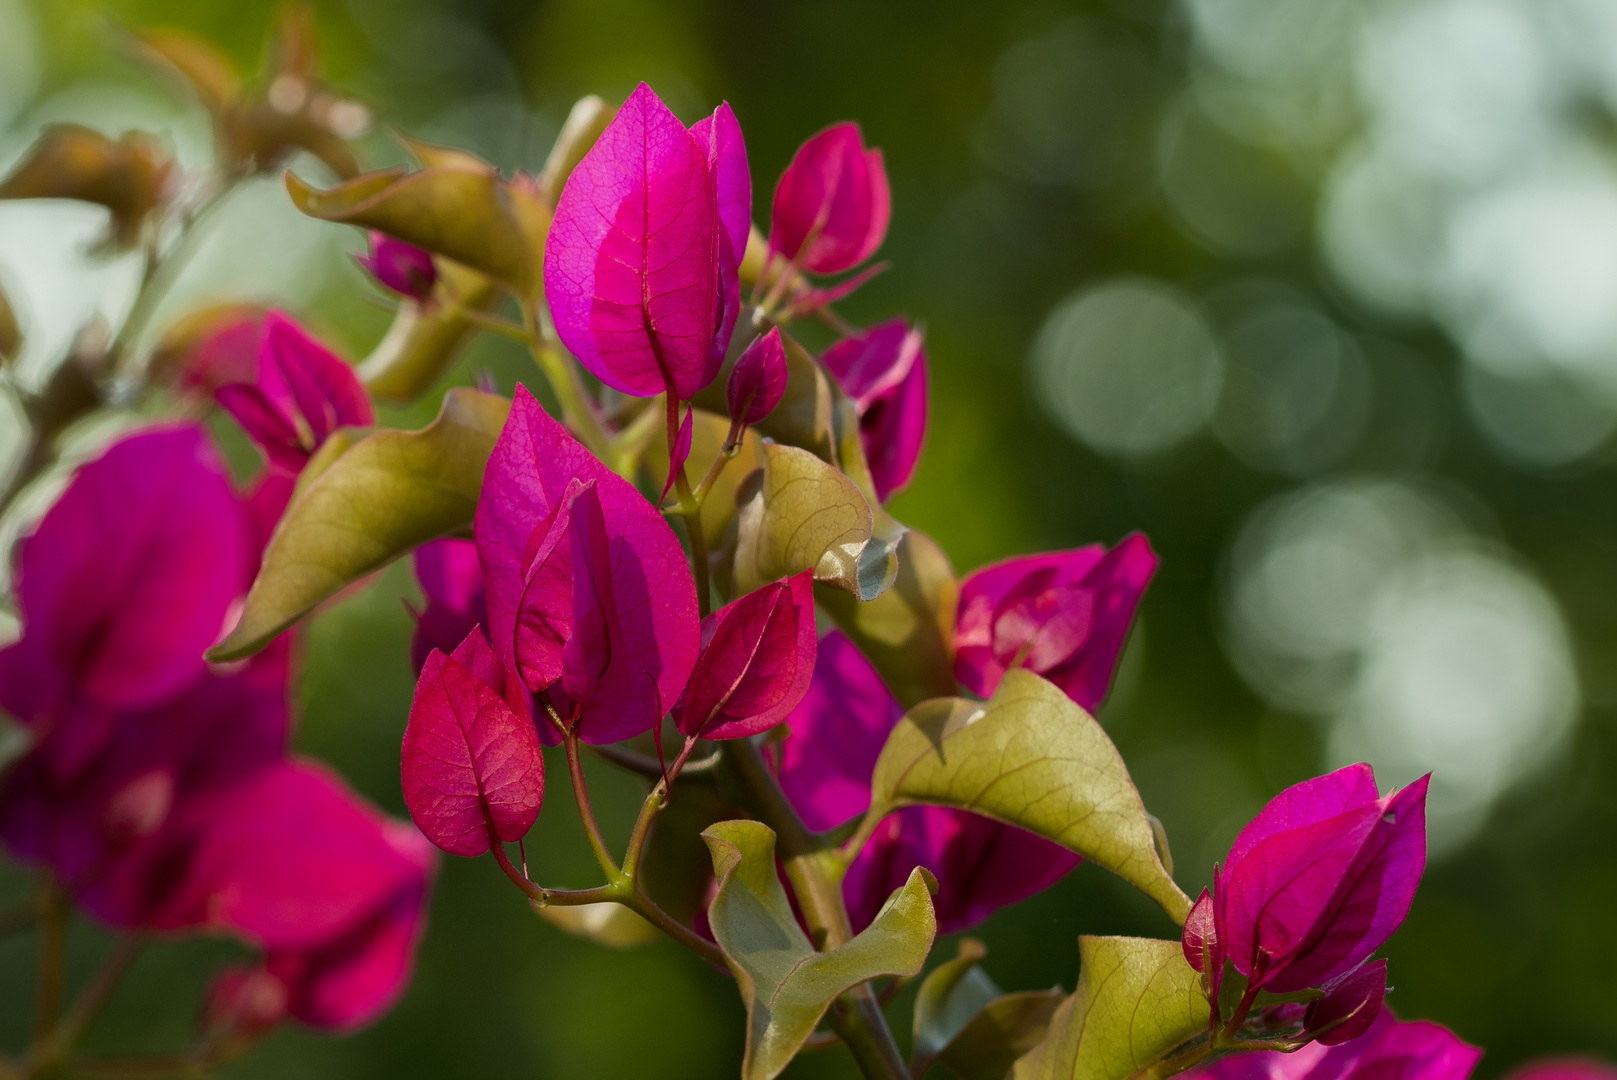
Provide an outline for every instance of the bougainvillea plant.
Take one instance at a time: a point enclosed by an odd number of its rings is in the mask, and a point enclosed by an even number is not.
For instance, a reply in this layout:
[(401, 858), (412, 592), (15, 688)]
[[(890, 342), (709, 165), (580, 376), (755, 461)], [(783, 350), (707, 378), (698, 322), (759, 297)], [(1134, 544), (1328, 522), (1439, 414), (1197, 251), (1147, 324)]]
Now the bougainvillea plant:
[[(1010, 559), (958, 579), (940, 546), (884, 509), (916, 471), (928, 419), (923, 333), (904, 318), (855, 329), (832, 306), (870, 277), (890, 219), (883, 157), (847, 122), (810, 137), (778, 180), (760, 231), (742, 125), (728, 104), (687, 125), (645, 84), (615, 108), (594, 97), (578, 102), (541, 174), (507, 176), (466, 152), (403, 139), (415, 165), (364, 172), (352, 143), (369, 111), (319, 82), (308, 15), (288, 7), (258, 77), (243, 77), (207, 44), (171, 30), (136, 35), (138, 48), (187, 82), (217, 120), (218, 162), (206, 175), (184, 176), (154, 136), (51, 127), (0, 188), (0, 197), (90, 200), (109, 210), (108, 251), (140, 251), (149, 269), (128, 321), (114, 334), (85, 333), (37, 389), (13, 380), (32, 432), (4, 504), (54, 463), (64, 431), (91, 412), (139, 403), (148, 422), (83, 462), (19, 546), (13, 588), (21, 635), (0, 652), (0, 704), (14, 726), (0, 780), (0, 844), (40, 874), (39, 900), (9, 923), (40, 936), (37, 1039), (0, 1065), (5, 1078), (68, 1070), (194, 1073), (234, 1057), (284, 1021), (342, 1032), (378, 1017), (406, 988), (437, 856), (487, 859), (523, 902), (564, 930), (619, 945), (665, 934), (732, 976), (747, 1013), (744, 1077), (773, 1078), (802, 1050), (843, 1043), (865, 1076), (893, 1080), (940, 1068), (967, 1080), (1173, 1076), (1465, 1080), (1480, 1053), (1435, 1024), (1393, 1018), (1380, 948), (1406, 916), (1425, 863), (1425, 780), (1385, 794), (1365, 764), (1284, 790), (1246, 827), (1198, 900), (1175, 885), (1166, 839), (1095, 718), (1157, 560), (1145, 538)], [(246, 176), (283, 170), (300, 153), (336, 175), (324, 188), (286, 171), (288, 195), (304, 214), (367, 231), (361, 265), (398, 309), (391, 331), (356, 369), (285, 312), (232, 304), (149, 325), (198, 220)], [(306, 614), (407, 555), (419, 580), (413, 705), (401, 722), (400, 784), (413, 824), (385, 819), (323, 767), (288, 754), (288, 687)], [(1170, 940), (1083, 936), (1075, 991), (1003, 992), (982, 971), (983, 946), (968, 937), (919, 984), (905, 1061), (879, 992), (922, 975), (935, 940), (1051, 885), (1086, 858), (1142, 890), (1183, 930)], [(97, 1060), (75, 1044), (152, 934), (229, 933), (259, 958), (217, 973), (194, 1042), (169, 1057)], [(449, 388), (436, 421), (417, 431), (378, 427), (373, 402), (410, 402), (437, 384), (477, 333), (505, 334), (531, 348), (551, 411), (531, 393)], [(549, 796), (574, 799), (601, 876), (582, 889), (531, 880), (523, 843)], [(62, 1008), (62, 924), (75, 908), (124, 934), (75, 1004)], [(644, 779), (645, 799), (627, 837), (602, 832), (584, 778), (588, 754)], [(198, 420), (217, 407), (260, 449), (261, 471), (238, 485)], [(792, 332), (807, 320), (836, 334), (817, 357)], [(0, 354), (16, 355), (21, 331), (0, 303)]]

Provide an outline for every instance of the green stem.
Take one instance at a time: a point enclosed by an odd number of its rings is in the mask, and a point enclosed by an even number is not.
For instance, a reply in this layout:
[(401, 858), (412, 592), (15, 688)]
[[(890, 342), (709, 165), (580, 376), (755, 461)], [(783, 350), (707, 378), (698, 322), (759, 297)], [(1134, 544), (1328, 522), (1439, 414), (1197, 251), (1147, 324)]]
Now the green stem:
[(616, 884), (624, 878), (623, 872), (608, 850), (593, 811), (583, 773), (578, 748), (579, 742), (575, 732), (570, 732), (563, 738), (571, 783), (588, 841), (598, 863), (610, 882)]
[(73, 1047), (84, 1034), (120, 984), (145, 947), (145, 939), (137, 935), (126, 935), (119, 940), (113, 951), (59, 1022), (40, 1041), (35, 1052), (30, 1055), (38, 1067), (48, 1067), (65, 1059)]
[(675, 919), (649, 898), (637, 881), (626, 898), (619, 900), (666, 934), (717, 967), (728, 969), (727, 959), (720, 948)]
[(65, 952), (66, 924), (69, 911), (68, 901), (52, 875), (47, 874), (41, 879), (39, 902), (40, 950), (36, 1010), (36, 1041), (43, 1043), (57, 1027), (62, 998)]
[(828, 1011), (829, 1024), (851, 1051), (863, 1074), (870, 1080), (910, 1080), (910, 1073), (887, 1026), (885, 1017), (868, 984), (861, 984), (838, 998), (839, 1007)]
[(561, 405), (566, 424), (587, 448), (600, 460), (610, 463), (613, 452), (610, 437), (602, 425), (597, 408), (584, 387), (575, 364), (548, 335), (541, 331), (533, 308), (523, 302), (522, 314), (531, 349), (539, 366), (546, 376)]
[[(656, 759), (621, 745), (585, 745), (593, 755), (620, 768), (653, 781), (661, 780), (663, 774), (663, 768)], [(716, 751), (685, 765), (680, 775), (692, 780), (712, 782), (715, 771), (722, 759), (722, 754)]]
[(40, 911), (38, 898), (30, 898), (0, 911), (0, 939), (32, 929), (37, 923)]

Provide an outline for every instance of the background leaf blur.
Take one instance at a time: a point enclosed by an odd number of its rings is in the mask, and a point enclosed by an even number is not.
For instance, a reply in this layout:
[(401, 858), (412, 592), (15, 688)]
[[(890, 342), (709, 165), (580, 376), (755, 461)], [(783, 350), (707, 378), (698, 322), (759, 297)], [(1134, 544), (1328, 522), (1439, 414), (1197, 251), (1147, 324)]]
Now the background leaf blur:
[[(841, 307), (856, 322), (901, 310), (926, 323), (933, 424), (918, 474), (892, 514), (937, 539), (959, 573), (1008, 555), (1147, 533), (1163, 560), (1101, 719), (1173, 842), (1178, 884), (1195, 895), (1243, 822), (1283, 785), (1360, 757), (1400, 784), (1433, 767), (1433, 861), (1405, 929), (1388, 944), (1396, 1010), (1442, 1022), (1488, 1049), (1481, 1077), (1546, 1050), (1617, 1053), (1617, 947), (1607, 929), (1617, 875), (1617, 501), (1610, 497), (1617, 398), (1617, 10), (1608, 0), (1123, 0), (754, 5), (722, 0), (333, 0), (316, 5), (329, 79), (414, 137), (469, 148), (504, 169), (538, 169), (574, 98), (590, 92), (618, 101), (644, 77), (687, 122), (729, 99), (747, 133), (760, 219), (775, 178), (801, 140), (835, 120), (857, 119), (891, 171), (895, 219), (882, 255), (894, 265)], [(284, 1031), (226, 1076), (735, 1076), (745, 1019), (728, 980), (664, 941), (633, 954), (603, 951), (540, 922), (483, 863), (444, 865), (417, 979), (403, 1005), (372, 1030), (343, 1042)], [(161, 131), (182, 166), (207, 159), (207, 115), (120, 47), (116, 26), (180, 26), (213, 39), (250, 72), (273, 6), (270, 2), (0, 0), (0, 169), (9, 169), (47, 123)], [(360, 232), (303, 218), (272, 176), (234, 194), (155, 326), (207, 300), (268, 299), (299, 313), (355, 359), (370, 352), (390, 320), (344, 252), (361, 248)], [(306, 648), (299, 746), (336, 763), (365, 795), (402, 814), (396, 755), (410, 699), (408, 573), (396, 567), (375, 588), (317, 616)], [(35, 386), (91, 312), (127, 307), (137, 268), (84, 255), (106, 228), (103, 210), (43, 202), (0, 205), (0, 278), (26, 338), (15, 370)], [(1073, 984), (1080, 933), (1170, 935), (1173, 927), (1144, 897), (1091, 866), (980, 928), (993, 980), (1013, 989)], [(225, 944), (194, 941), (143, 960), (98, 1037), (127, 1046), (168, 1046), (188, 1031), (187, 995)], [(585, 884), (592, 866), (563, 799), (555, 801), (527, 845), (544, 879)], [(444, 384), (541, 382), (518, 347), (486, 334), (461, 356)], [(602, 827), (625, 833), (639, 799), (632, 782), (600, 770)], [(27, 1022), (26, 987), (0, 983), (0, 1039), (17, 1044)], [(840, 1050), (796, 1061), (787, 1076), (848, 1075), (852, 1064)], [(420, 428), (437, 409), (432, 395), (382, 420)], [(15, 452), (14, 403), (0, 396), (0, 454)], [(30, 943), (0, 942), (0, 970), (26, 970)], [(382, 132), (368, 143), (367, 167), (404, 158)], [(80, 977), (97, 950), (94, 929), (75, 937)], [(338, 179), (308, 158), (294, 168), (322, 188)], [(28, 509), (0, 525), (9, 543)]]

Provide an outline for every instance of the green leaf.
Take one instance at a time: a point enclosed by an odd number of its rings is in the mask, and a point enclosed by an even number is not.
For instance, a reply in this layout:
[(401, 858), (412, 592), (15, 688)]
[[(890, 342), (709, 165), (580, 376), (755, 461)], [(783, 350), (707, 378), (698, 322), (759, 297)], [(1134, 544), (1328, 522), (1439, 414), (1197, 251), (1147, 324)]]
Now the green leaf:
[(511, 406), (507, 399), (458, 387), (446, 394), (440, 416), (420, 431), (379, 430), (358, 441), (338, 457), (293, 500), (273, 534), (239, 622), (226, 639), (208, 653), (211, 661), (233, 660), (252, 654), (322, 601), (421, 544), (468, 526), (473, 518), (486, 463)]
[(555, 207), (568, 177), (616, 115), (616, 109), (597, 96), (588, 95), (575, 102), (555, 141), (538, 179), (540, 191), (548, 206)]
[(1133, 938), (1080, 937), (1081, 968), (1075, 993), (1056, 1011), (1046, 1039), (1015, 1064), (1012, 1080), (1127, 1080), (1207, 1029), (1210, 1011), (1197, 974), (1185, 963), (1180, 942)]
[(609, 901), (600, 903), (566, 906), (551, 905), (534, 909), (541, 918), (568, 934), (611, 948), (626, 949), (650, 943), (662, 936), (661, 931), (628, 907)]
[(936, 931), (935, 918), (925, 874), (917, 867), (903, 887), (896, 891), (868, 928), (843, 945), (826, 952), (816, 952), (797, 923), (776, 870), (773, 831), (755, 821), (727, 821), (704, 830), (720, 885), (708, 912), (714, 935), (726, 955), (748, 1009), (748, 1037), (742, 1073), (743, 1080), (771, 1080), (788, 1065), (837, 995), (858, 984), (882, 976), (912, 976), (922, 968)]
[(1066, 846), (1130, 882), (1157, 901), (1176, 922), (1182, 923), (1192, 903), (1175, 884), (1158, 857), (1149, 818), (1120, 756), (1099, 724), (1053, 684), (1023, 669), (1009, 671), (986, 704), (959, 698), (936, 699), (912, 708), (890, 735), (874, 769), (872, 810), (866, 819), (869, 828), (887, 811), (907, 804), (926, 803), (964, 808), (1021, 827)]
[(816, 599), (882, 674), (887, 685), (906, 707), (955, 692), (953, 635), (960, 587), (947, 557), (939, 545), (925, 534), (912, 530), (905, 533), (896, 550), (897, 572), (892, 588), (866, 603), (845, 592), (823, 586), (816, 590)]
[(986, 957), (987, 948), (977, 939), (965, 937), (958, 942), (956, 958), (945, 962), (929, 973), (919, 988), (914, 1007), (911, 1070), (915, 1076), (922, 1076), (930, 1064), (988, 1003), (1002, 993), (980, 966), (980, 961)]
[(873, 510), (852, 480), (807, 450), (765, 442), (761, 450), (761, 480), (743, 489), (743, 497), (750, 496), (739, 512), (734, 581), (738, 596), (775, 580), (812, 568), (817, 579), (865, 600), (874, 599), (890, 586), (897, 573), (896, 546), (904, 530), (876, 536)]
[(401, 305), (387, 334), (358, 368), (358, 374), (373, 397), (386, 402), (402, 404), (415, 400), (443, 375), (459, 351), (479, 329), (464, 313), (465, 309), (487, 312), (497, 308), (504, 295), (493, 279), (448, 260), (438, 260), (440, 276), (431, 304), (424, 306), (410, 299)]
[(0, 365), (14, 359), (21, 350), (22, 336), (12, 305), (4, 292), (0, 290)]
[(364, 174), (328, 190), (316, 189), (291, 172), (286, 174), (286, 187), (297, 209), (312, 217), (376, 229), (456, 261), (505, 282), (523, 297), (536, 297), (540, 291), (544, 239), (551, 217), (532, 183), (505, 182), (495, 170), (474, 171), (468, 167), (439, 165), (411, 173), (399, 168)]
[(945, 1048), (938, 1060), (961, 1080), (1004, 1080), (1016, 1060), (1036, 1046), (1045, 1038), (1053, 1017), (1067, 996), (1058, 988), (1053, 990), (1016, 992), (1001, 996), (985, 1006)]

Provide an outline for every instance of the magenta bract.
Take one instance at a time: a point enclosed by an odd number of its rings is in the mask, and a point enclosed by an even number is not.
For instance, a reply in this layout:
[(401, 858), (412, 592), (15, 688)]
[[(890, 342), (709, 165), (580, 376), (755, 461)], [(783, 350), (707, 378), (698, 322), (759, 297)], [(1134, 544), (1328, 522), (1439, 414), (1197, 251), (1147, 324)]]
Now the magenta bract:
[(198, 426), (153, 429), (121, 440), (83, 469), (22, 545), (17, 593), (24, 630), (23, 639), (0, 653), (0, 670), (16, 666), (15, 677), (0, 676), (0, 707), (28, 724), (47, 725), (53, 712), (78, 696), (101, 707), (128, 708), (152, 704), (174, 694), (204, 671), (202, 653), (220, 637), (229, 605), (243, 592), (257, 563), (241, 511), (219, 459)]
[(1131, 534), (1109, 551), (1097, 544), (1070, 551), (1013, 558), (975, 571), (962, 581), (956, 636), (956, 676), (967, 689), (983, 697), (991, 695), (1010, 666), (1024, 667), (1055, 683), (1083, 708), (1092, 711), (1103, 701), (1135, 611), (1156, 566), (1156, 557), (1143, 534)]
[(785, 720), (807, 693), (815, 668), (816, 642), (812, 571), (806, 570), (793, 577), (758, 589), (712, 614), (702, 625), (704, 645), (684, 697), (675, 710), (679, 729), (688, 736), (719, 740), (755, 735)]
[(889, 185), (880, 149), (865, 149), (859, 125), (845, 121), (819, 132), (802, 145), (779, 180), (772, 204), (770, 247), (809, 272), (825, 274), (839, 273), (857, 265), (872, 255), (885, 238), (891, 211)]
[(284, 313), (272, 310), (266, 315), (258, 348), (256, 373), (253, 381), (222, 385), (214, 392), (219, 404), (239, 422), (275, 466), (293, 472), (300, 471), (310, 455), (340, 426), (371, 426), (375, 417), (369, 399), (351, 367)]
[(1297, 785), (1281, 793), (1241, 832), (1212, 889), (1220, 941), (1234, 966), (1256, 986), (1282, 993), (1328, 983), (1359, 966), (1394, 932), (1407, 913), (1424, 866), (1426, 777), (1385, 797), (1378, 796), (1371, 767), (1361, 763)]
[(1387, 964), (1384, 959), (1369, 962), (1339, 978), (1327, 987), (1325, 996), (1308, 1003), (1304, 1018), (1304, 1030), (1325, 1045), (1338, 1045), (1359, 1037), (1368, 1031), (1381, 1012), (1387, 988)]
[(586, 368), (614, 389), (645, 397), (664, 391), (684, 400), (711, 381), (718, 371), (739, 306), (738, 273), (750, 208), (750, 185), (740, 131), (727, 105), (693, 131), (687, 130), (648, 86), (640, 84), (568, 178), (547, 237), (544, 272), (546, 297), (558, 336)]
[(1339, 1045), (1329, 1046), (1316, 1042), (1290, 1053), (1268, 1052), (1237, 1053), (1182, 1075), (1191, 1080), (1467, 1080), (1482, 1054), (1480, 1048), (1467, 1044), (1441, 1025), (1424, 1021), (1398, 1022), (1387, 1009), (1383, 1009), (1365, 1034)]
[(846, 338), (827, 349), (820, 361), (854, 402), (859, 415), (861, 439), (878, 497), (884, 500), (907, 485), (919, 460), (927, 424), (927, 366), (921, 336), (902, 319), (894, 319), (855, 336)]
[[(513, 409), (488, 464), (474, 528), (484, 570), (491, 642), (502, 663), (535, 690), (544, 689), (563, 718), (575, 716), (581, 738), (591, 742), (616, 742), (650, 730), (662, 714), (662, 702), (675, 702), (686, 685), (700, 647), (700, 628), (694, 581), (676, 535), (643, 495), (597, 460), (519, 387)], [(610, 645), (609, 655), (574, 650), (579, 666), (571, 678), (594, 682), (586, 699), (573, 698), (562, 676), (569, 658), (565, 648), (576, 632), (596, 650)], [(599, 508), (600, 525), (581, 530), (568, 504), (588, 485)], [(588, 609), (588, 626), (574, 628), (574, 590), (580, 580), (611, 604)], [(575, 568), (575, 550), (589, 557)]]
[(1182, 947), (1187, 962), (1196, 972), (1209, 975), (1209, 991), (1215, 994), (1225, 957), (1218, 935), (1213, 901), (1210, 889), (1204, 889), (1185, 919), (1182, 935)]
[(483, 575), (475, 544), (469, 540), (447, 538), (428, 543), (416, 549), (413, 559), (415, 572), (425, 600), (425, 608), (415, 613), (416, 628), (411, 647), (413, 669), (419, 674), (433, 648), (451, 654), (477, 627), (486, 630), (487, 620)]
[[(1075, 854), (1029, 833), (965, 811), (936, 807), (905, 808), (885, 818), (848, 870), (842, 887), (855, 929), (862, 929), (917, 865), (926, 866), (938, 878), (939, 890), (934, 900), (941, 933), (973, 926), (998, 908), (1035, 894), (1072, 869), (1080, 860)], [(780, 753), (779, 779), (790, 800), (811, 830), (833, 829), (869, 809), (874, 762), (903, 711), (871, 664), (844, 635), (835, 630), (820, 641), (813, 679), (806, 695), (786, 721), (787, 732)]]
[(423, 249), (376, 231), (371, 231), (368, 236), (369, 250), (367, 254), (354, 256), (356, 262), (382, 285), (395, 293), (417, 300), (424, 300), (430, 296), (437, 279), (437, 273), (431, 254)]
[[(537, 731), (529, 718), (515, 713), (493, 686), (473, 672), (500, 664), (475, 627), (452, 657), (435, 650), (427, 660), (420, 677), (403, 740), (401, 771), (404, 799), (414, 821), (428, 839), (450, 854), (472, 857), (486, 853), (493, 843), (519, 840), (528, 832), (539, 814), (544, 788), (543, 760)], [(504, 687), (504, 672), (499, 670), (497, 686)]]
[(1610, 1062), (1588, 1057), (1568, 1057), (1541, 1058), (1527, 1063), (1506, 1074), (1506, 1080), (1617, 1080), (1617, 1067)]
[(774, 410), (784, 394), (788, 380), (787, 360), (778, 327), (771, 327), (768, 333), (754, 340), (744, 351), (733, 368), (726, 387), (726, 398), (729, 415), (734, 422), (751, 425), (757, 423)]

